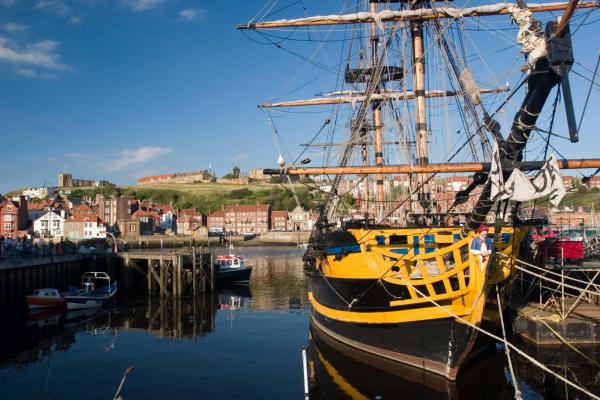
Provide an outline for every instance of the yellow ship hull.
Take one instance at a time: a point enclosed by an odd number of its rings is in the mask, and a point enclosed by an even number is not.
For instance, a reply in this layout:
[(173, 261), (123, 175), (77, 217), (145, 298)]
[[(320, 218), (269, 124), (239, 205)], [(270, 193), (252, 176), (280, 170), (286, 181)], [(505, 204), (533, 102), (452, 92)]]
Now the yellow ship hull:
[(520, 244), (528, 230), (524, 228), (503, 228), (495, 238), (495, 254), (482, 264), (480, 258), (469, 251), (474, 234), (462, 237), (459, 228), (453, 228), (351, 229), (326, 233), (320, 244), (320, 256), (306, 269), (310, 280), (309, 298), (312, 306), (312, 322), (322, 331), (337, 340), (364, 351), (440, 374), (450, 379), (455, 379), (459, 368), (477, 347), (477, 330), (472, 327), (482, 324), (487, 296), (491, 289), (511, 276), (511, 260), (517, 255)]

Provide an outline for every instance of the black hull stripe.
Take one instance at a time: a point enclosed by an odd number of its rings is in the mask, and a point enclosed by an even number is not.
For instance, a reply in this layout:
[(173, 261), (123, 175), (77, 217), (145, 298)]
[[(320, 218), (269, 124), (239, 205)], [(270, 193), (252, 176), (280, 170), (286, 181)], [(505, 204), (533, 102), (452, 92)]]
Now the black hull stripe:
[[(411, 299), (410, 295), (405, 285), (396, 285), (375, 279), (347, 279), (324, 277), (318, 272), (309, 275), (310, 281), (310, 288), (314, 298), (319, 304), (335, 310), (348, 311), (350, 302), (352, 305), (352, 312), (359, 312), (398, 311), (413, 309), (427, 308), (432, 306), (430, 302), (426, 302), (409, 305), (390, 306), (390, 301), (406, 299)], [(451, 300), (437, 301), (442, 306), (449, 306), (453, 304)], [(424, 285), (416, 285), (417, 289), (425, 291)]]

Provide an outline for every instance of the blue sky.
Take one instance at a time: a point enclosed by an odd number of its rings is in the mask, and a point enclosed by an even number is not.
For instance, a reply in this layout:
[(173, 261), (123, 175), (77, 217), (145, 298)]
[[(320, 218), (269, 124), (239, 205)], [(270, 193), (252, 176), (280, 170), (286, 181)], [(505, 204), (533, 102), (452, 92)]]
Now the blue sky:
[[(288, 99), (311, 97), (316, 93), (333, 89), (334, 75), (308, 64), (284, 50), (258, 43), (263, 37), (250, 33), (246, 35), (234, 29), (235, 24), (248, 22), (264, 5), (265, 1), (195, 2), (170, 0), (0, 0), (0, 169), (0, 193), (20, 187), (56, 184), (57, 175), (65, 169), (76, 178), (109, 180), (119, 184), (132, 184), (139, 176), (205, 168), (211, 165), (220, 176), (238, 164), (244, 172), (251, 168), (273, 166), (279, 153), (265, 115), (255, 105), (280, 96)], [(312, 137), (328, 116), (325, 110), (288, 114), (274, 111), (273, 121), (293, 156), (299, 152), (298, 144)], [(577, 35), (590, 38), (576, 50), (588, 68), (593, 68), (598, 51), (600, 28), (596, 25), (583, 26)], [(305, 14), (336, 13), (341, 5), (326, 6), (315, 0), (281, 2), (279, 6), (291, 5), (284, 16), (300, 17)], [(324, 31), (306, 34), (289, 48), (309, 58), (320, 44), (313, 39), (340, 37)], [(582, 132), (582, 146), (562, 148), (566, 156), (593, 157), (600, 148), (590, 132)], [(510, 66), (503, 52), (488, 58), (491, 69)], [(338, 56), (322, 51), (315, 59), (327, 65), (336, 65)], [(599, 90), (594, 90), (588, 114), (596, 124), (600, 120), (590, 111), (598, 109)], [(583, 93), (576, 100), (576, 106), (582, 107), (588, 83), (576, 81), (573, 85)], [(489, 36), (487, 46), (501, 46)], [(511, 59), (518, 55), (517, 48), (508, 51)], [(519, 75), (518, 71), (509, 79), (514, 86)], [(339, 43), (326, 43), (322, 50), (330, 48)], [(592, 74), (579, 68), (587, 77)]]

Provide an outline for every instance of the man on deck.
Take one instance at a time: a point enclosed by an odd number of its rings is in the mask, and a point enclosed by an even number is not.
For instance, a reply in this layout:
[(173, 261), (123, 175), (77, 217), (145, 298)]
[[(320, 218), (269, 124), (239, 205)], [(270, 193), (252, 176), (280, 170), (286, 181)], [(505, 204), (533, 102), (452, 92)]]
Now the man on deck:
[(470, 247), (471, 253), (478, 256), (481, 262), (481, 266), (485, 266), (488, 260), (492, 250), (492, 240), (487, 237), (489, 229), (486, 225), (483, 224), (479, 226), (477, 232), (478, 236), (473, 239)]

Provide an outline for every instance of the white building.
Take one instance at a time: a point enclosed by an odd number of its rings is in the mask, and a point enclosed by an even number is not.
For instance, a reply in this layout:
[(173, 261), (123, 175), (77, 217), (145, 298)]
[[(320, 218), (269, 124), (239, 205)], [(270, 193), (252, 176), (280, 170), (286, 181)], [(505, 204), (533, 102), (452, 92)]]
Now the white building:
[(49, 193), (49, 188), (47, 187), (33, 187), (35, 188), (30, 188), (23, 190), (22, 194), (24, 197), (25, 195), (27, 199), (37, 198), (41, 198), (40, 199), (48, 197)]
[(59, 238), (64, 236), (64, 226), (65, 218), (53, 211), (48, 211), (34, 221), (33, 226), (34, 233), (41, 237), (48, 237)]
[(310, 212), (303, 209), (298, 205), (293, 211), (289, 213), (288, 226), (288, 230), (299, 231), (311, 231), (314, 223), (314, 216), (311, 215)]
[(69, 215), (64, 224), (64, 236), (72, 240), (92, 239), (99, 238), (106, 238), (106, 226), (102, 220), (95, 214), (77, 214), (77, 215)]

